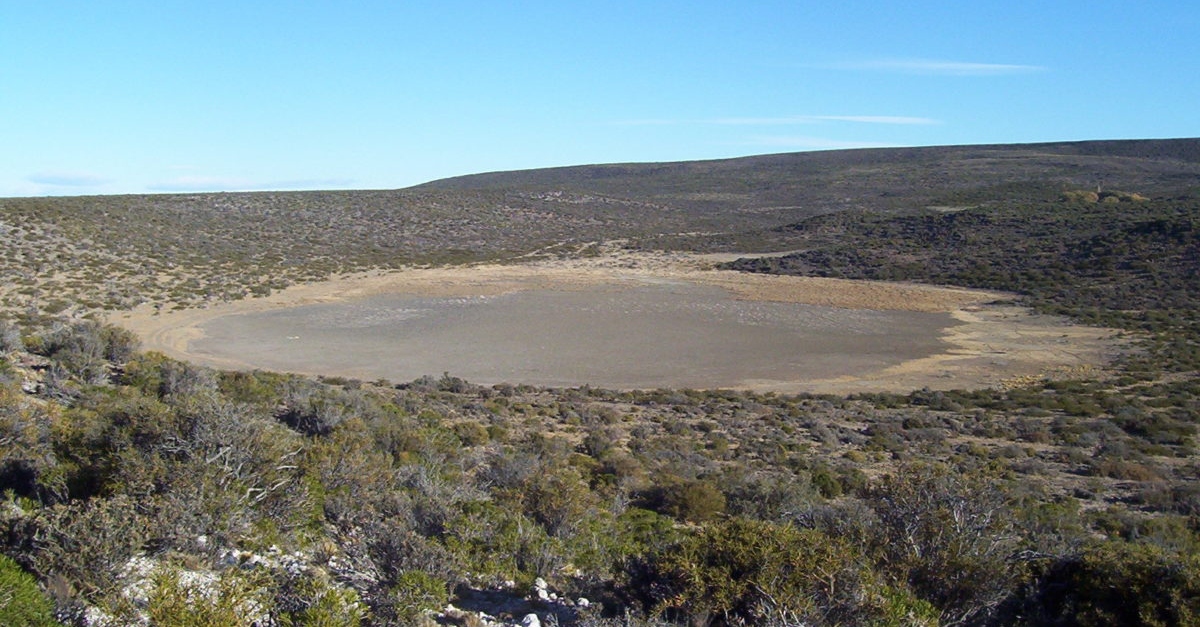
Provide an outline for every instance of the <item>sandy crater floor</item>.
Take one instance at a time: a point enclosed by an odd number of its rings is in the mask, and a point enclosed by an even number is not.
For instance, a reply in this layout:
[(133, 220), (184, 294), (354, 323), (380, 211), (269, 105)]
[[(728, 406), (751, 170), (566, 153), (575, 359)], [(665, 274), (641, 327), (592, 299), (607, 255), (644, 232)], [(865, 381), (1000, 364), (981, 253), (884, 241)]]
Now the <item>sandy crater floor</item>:
[[(243, 369), (258, 368), (400, 381), (444, 371), (481, 383), (507, 382), (563, 386), (588, 384), (621, 388), (684, 387), (726, 387), (761, 391), (841, 393), (991, 387), (1043, 376), (1089, 375), (1122, 349), (1111, 330), (1071, 325), (1062, 319), (1035, 315), (1008, 303), (1008, 294), (908, 284), (748, 274), (710, 269), (722, 256), (615, 252), (591, 258), (364, 273), (290, 288), (267, 297), (226, 303), (206, 308), (158, 313), (150, 306), (112, 316), (111, 321), (140, 335), (145, 349), (220, 368)], [(543, 315), (545, 310), (507, 311), (503, 324), (486, 317), (465, 318), (471, 329), (427, 327), (411, 344), (387, 351), (431, 356), (470, 352), (470, 362), (441, 362), (431, 359), (392, 362), (354, 349), (346, 338), (371, 344), (371, 324), (346, 324), (342, 307), (405, 297), (427, 310), (434, 302), (516, 295), (530, 296), (529, 307), (544, 307), (559, 295), (572, 295), (571, 302), (597, 294), (644, 298), (657, 287), (673, 287), (690, 295), (717, 294), (713, 301), (740, 300), (742, 309), (752, 303), (810, 305), (825, 325), (814, 335), (820, 353), (789, 361), (784, 354), (770, 365), (756, 364), (756, 353), (704, 345), (703, 333), (669, 333), (680, 313), (664, 312), (658, 328), (632, 329), (631, 344), (606, 351), (587, 346), (590, 370), (552, 362), (514, 369), (513, 363), (537, 358), (514, 356), (514, 346), (487, 340), (501, 336), (515, 338), (568, 322)], [(318, 334), (309, 315), (305, 336), (275, 323), (312, 310), (341, 321)], [(654, 350), (676, 350), (660, 363), (646, 364), (647, 337), (662, 337), (664, 345)], [(707, 349), (731, 356), (719, 369), (694, 368)], [(746, 335), (744, 342), (719, 333), (706, 333), (752, 349), (756, 336)], [(584, 323), (591, 327), (619, 326), (620, 321), (591, 317)], [(787, 353), (788, 344), (768, 344), (759, 353)], [(572, 359), (568, 346), (550, 346), (548, 352)], [(486, 328), (493, 335), (471, 338), (467, 330)], [(357, 334), (337, 336), (338, 327), (358, 327)], [(880, 354), (880, 343), (896, 346)], [(729, 327), (736, 338), (746, 329)], [(456, 309), (436, 311), (439, 319)]]

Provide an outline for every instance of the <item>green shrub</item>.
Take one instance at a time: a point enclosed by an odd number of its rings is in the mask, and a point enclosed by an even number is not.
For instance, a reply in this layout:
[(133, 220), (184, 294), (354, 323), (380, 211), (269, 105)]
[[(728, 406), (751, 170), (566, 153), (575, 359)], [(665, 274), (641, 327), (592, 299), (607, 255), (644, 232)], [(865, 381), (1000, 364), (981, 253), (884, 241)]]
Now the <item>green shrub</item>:
[(813, 485), (824, 498), (835, 498), (841, 495), (843, 491), (842, 485), (835, 474), (827, 468), (821, 467), (813, 471), (811, 480)]
[(899, 468), (896, 474), (885, 477), (865, 490), (864, 499), (879, 520), (869, 536), (858, 539), (870, 547), (884, 574), (904, 583), (920, 597), (938, 607), (944, 622), (977, 622), (989, 616), (1017, 587), (1021, 574), (1020, 565), (1008, 560), (1019, 549), (1014, 517), (1002, 486), (975, 476), (958, 474), (945, 467), (921, 464), (909, 464)]
[(535, 577), (547, 575), (563, 563), (561, 542), (548, 536), (543, 526), (519, 513), (491, 502), (475, 502), (462, 504), (462, 513), (446, 525), (445, 545), (458, 561), (465, 565), (474, 580), (489, 582), (512, 580), (519, 582), (532, 582)]
[(114, 592), (120, 583), (124, 566), (135, 553), (143, 548), (147, 535), (147, 516), (138, 511), (138, 503), (128, 497), (103, 498), (99, 498), (42, 508), (32, 515), (6, 519), (0, 518), (0, 539), (6, 542), (5, 552), (31, 567), (32, 571), (44, 577), (54, 575), (67, 580), (82, 598), (100, 599)]
[(62, 497), (66, 489), (60, 473), (56, 472), (56, 462), (50, 435), (50, 425), (59, 412), (56, 406), (32, 402), (14, 386), (0, 384), (0, 487), (21, 496), (50, 501)]
[(1176, 553), (1155, 546), (1116, 541), (1089, 547), (1078, 555), (1058, 560), (1038, 579), (1027, 596), (1024, 612), (1032, 624), (1065, 625), (1085, 627), (1109, 625), (1145, 626), (1194, 625), (1200, 622), (1200, 557), (1193, 553)]
[(293, 604), (299, 606), (280, 611), (279, 621), (280, 627), (358, 627), (366, 616), (365, 608), (361, 603), (358, 595), (353, 589), (341, 588), (331, 584), (325, 577), (306, 577), (294, 591)]
[(485, 426), (477, 422), (461, 422), (453, 425), (453, 430), (464, 446), (472, 447), (486, 444), (490, 438), (488, 430)]
[(210, 579), (183, 572), (172, 568), (165, 568), (155, 573), (149, 593), (146, 612), (152, 624), (158, 627), (235, 627), (261, 624), (271, 609), (260, 582), (235, 571), (225, 571), (219, 578)]
[(703, 480), (696, 480), (686, 482), (675, 488), (668, 488), (666, 494), (666, 508), (669, 513), (681, 521), (700, 522), (710, 520), (724, 513), (726, 506), (726, 497), (712, 482)]
[(17, 563), (7, 556), (0, 555), (0, 624), (10, 626), (49, 627), (62, 625), (53, 618), (51, 600), (41, 591), (33, 577), (22, 569)]
[(445, 607), (449, 600), (446, 583), (422, 571), (406, 571), (399, 575), (390, 592), (396, 618), (404, 624), (413, 624), (423, 613), (440, 610)]
[(630, 568), (628, 586), (650, 609), (666, 617), (687, 619), (696, 624), (727, 625), (752, 624), (797, 624), (805, 622), (864, 624), (879, 614), (878, 595), (874, 593), (873, 577), (861, 554), (848, 543), (816, 531), (736, 518), (708, 525), (678, 543), (656, 552)]

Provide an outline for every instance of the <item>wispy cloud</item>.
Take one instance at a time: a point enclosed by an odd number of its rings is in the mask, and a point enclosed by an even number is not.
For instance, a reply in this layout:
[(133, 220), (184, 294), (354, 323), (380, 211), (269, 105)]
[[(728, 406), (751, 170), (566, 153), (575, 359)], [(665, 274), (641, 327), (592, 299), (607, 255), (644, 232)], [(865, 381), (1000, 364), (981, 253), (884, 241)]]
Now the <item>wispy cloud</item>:
[(939, 121), (931, 118), (907, 116), (842, 115), (800, 115), (795, 116), (772, 118), (720, 118), (702, 121), (701, 123), (724, 125), (773, 125), (777, 126), (811, 124), (826, 122), (843, 122), (873, 124), (902, 125), (923, 125), (938, 124)]
[(795, 115), (776, 117), (734, 117), (699, 119), (645, 119), (619, 121), (617, 125), (630, 126), (704, 125), (741, 126), (777, 126), (806, 125), (830, 122), (839, 122), (892, 125), (927, 125), (940, 124), (939, 120), (924, 117), (881, 115)]
[(865, 148), (894, 147), (896, 145), (874, 142), (851, 141), (808, 136), (785, 135), (787, 136), (762, 136), (750, 138), (743, 144), (747, 145), (804, 150), (827, 150)]
[(616, 126), (667, 126), (687, 124), (696, 124), (697, 120), (670, 119), (665, 118), (640, 118), (636, 119), (616, 120), (611, 123)]
[(56, 187), (95, 187), (109, 183), (109, 179), (91, 173), (81, 172), (42, 172), (30, 175), (25, 179), (34, 184)]
[(952, 76), (992, 76), (1033, 73), (1047, 71), (1047, 67), (1035, 65), (988, 63), (955, 61), (928, 59), (901, 59), (891, 58), (836, 64), (821, 67), (831, 69), (877, 71), (913, 74)]

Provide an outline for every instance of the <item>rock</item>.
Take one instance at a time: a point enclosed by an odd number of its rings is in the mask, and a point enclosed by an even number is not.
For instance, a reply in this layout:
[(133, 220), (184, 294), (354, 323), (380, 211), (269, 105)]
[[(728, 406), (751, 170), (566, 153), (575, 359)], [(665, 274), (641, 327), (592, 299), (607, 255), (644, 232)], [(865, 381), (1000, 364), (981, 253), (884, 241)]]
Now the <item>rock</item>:
[(581, 597), (577, 599), (576, 604), (577, 607), (586, 608), (591, 606), (590, 602), (587, 598)]
[(537, 615), (533, 613), (531, 613), (524, 616), (519, 624), (523, 627), (541, 627), (541, 623)]
[(550, 602), (554, 600), (554, 595), (549, 592), (547, 583), (544, 579), (539, 577), (534, 582), (534, 598), (542, 602)]

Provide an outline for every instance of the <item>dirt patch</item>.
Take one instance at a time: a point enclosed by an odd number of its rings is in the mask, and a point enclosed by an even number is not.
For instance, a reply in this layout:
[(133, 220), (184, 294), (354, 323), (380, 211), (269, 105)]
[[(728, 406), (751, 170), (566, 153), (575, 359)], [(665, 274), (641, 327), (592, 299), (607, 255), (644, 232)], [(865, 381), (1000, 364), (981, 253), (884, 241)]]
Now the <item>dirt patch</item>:
[[(712, 269), (713, 257), (679, 254), (638, 254), (621, 252), (585, 259), (544, 261), (518, 265), (483, 265), (370, 273), (339, 277), (328, 282), (293, 287), (264, 298), (237, 301), (203, 309), (158, 313), (149, 307), (114, 316), (111, 321), (140, 335), (145, 347), (178, 358), (229, 368), (270, 367), (251, 353), (273, 349), (244, 342), (236, 356), (197, 354), (207, 326), (220, 318), (288, 309), (303, 305), (345, 303), (372, 297), (399, 295), (428, 298), (485, 297), (522, 292), (566, 292), (642, 288), (664, 282), (721, 288), (746, 301), (803, 304), (851, 311), (911, 312), (952, 315), (955, 323), (943, 325), (938, 350), (915, 351), (892, 363), (878, 363), (847, 354), (843, 368), (826, 368), (837, 376), (821, 377), (810, 371), (783, 372), (777, 369), (764, 376), (735, 377), (707, 387), (736, 387), (761, 391), (845, 393), (863, 391), (903, 391), (925, 387), (941, 389), (1001, 386), (1018, 379), (1101, 367), (1118, 350), (1109, 330), (1069, 325), (1059, 318), (1030, 315), (1026, 310), (1006, 304), (1007, 294), (921, 285), (748, 274)], [(315, 373), (342, 374), (347, 368), (323, 363), (317, 351), (301, 370)], [(657, 387), (661, 381), (641, 385), (626, 380), (618, 387)], [(839, 359), (837, 351), (821, 355), (821, 359)]]

